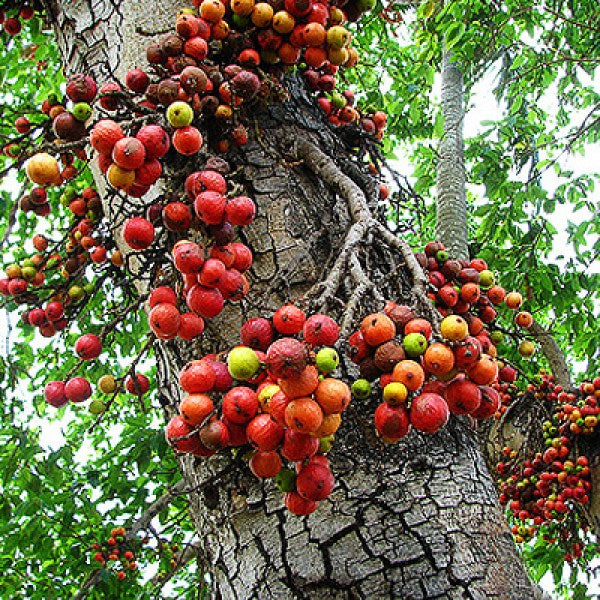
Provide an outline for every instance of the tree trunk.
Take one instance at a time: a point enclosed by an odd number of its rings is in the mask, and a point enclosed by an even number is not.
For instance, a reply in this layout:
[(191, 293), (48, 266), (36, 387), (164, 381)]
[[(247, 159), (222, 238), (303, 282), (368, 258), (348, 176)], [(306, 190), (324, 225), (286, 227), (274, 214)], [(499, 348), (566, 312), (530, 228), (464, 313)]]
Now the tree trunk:
[[(334, 494), (306, 519), (293, 516), (283, 508), (282, 495), (271, 482), (257, 482), (241, 459), (221, 454), (204, 461), (187, 455), (180, 460), (184, 477), (189, 487), (190, 513), (199, 535), (204, 566), (212, 579), (211, 588), (214, 598), (484, 598), (521, 599), (535, 597), (499, 508), (493, 483), (486, 469), (475, 433), (464, 420), (454, 418), (447, 428), (434, 436), (412, 434), (399, 444), (385, 447), (374, 437), (372, 419), (374, 404), (352, 402), (330, 457), (337, 484)], [(235, 160), (243, 170), (245, 186), (258, 203), (258, 218), (243, 234), (256, 255), (249, 298), (241, 307), (233, 308), (206, 329), (201, 349), (224, 349), (238, 341), (241, 319), (266, 313), (288, 300), (302, 300), (313, 309), (324, 308), (348, 328), (371, 309), (381, 309), (383, 298), (400, 298), (418, 307), (422, 314), (431, 315), (431, 308), (423, 293), (423, 278), (405, 244), (390, 234), (371, 215), (369, 207), (377, 202), (377, 186), (350, 157), (348, 146), (327, 125), (298, 81), (289, 79), (290, 99), (257, 116), (257, 133)], [(145, 65), (140, 57), (149, 40), (134, 31), (165, 32), (174, 20), (177, 2), (86, 2), (79, 0), (53, 3), (51, 15), (68, 73), (85, 69), (96, 74), (100, 80), (123, 75), (128, 68)], [(172, 412), (178, 401), (176, 375), (180, 367), (172, 342), (156, 346), (160, 389)]]
[(452, 59), (452, 53), (444, 48), (442, 60), (441, 107), (444, 120), (444, 131), (439, 149), (437, 184), (437, 211), (436, 230), (437, 236), (447, 247), (452, 255), (458, 258), (469, 259), (466, 194), (466, 184), (464, 158), (463, 126), (465, 113), (464, 102), (463, 75)]

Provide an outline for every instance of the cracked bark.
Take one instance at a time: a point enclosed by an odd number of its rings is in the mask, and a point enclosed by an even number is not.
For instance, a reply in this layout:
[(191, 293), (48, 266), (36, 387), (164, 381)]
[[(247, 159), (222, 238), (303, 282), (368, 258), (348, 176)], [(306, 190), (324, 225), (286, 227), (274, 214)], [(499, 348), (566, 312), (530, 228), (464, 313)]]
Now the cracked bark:
[[(476, 598), (521, 599), (534, 597), (534, 591), (524, 571), (499, 508), (493, 483), (488, 473), (474, 432), (461, 419), (453, 419), (448, 429), (429, 437), (412, 434), (401, 444), (385, 447), (374, 438), (372, 424), (373, 405), (355, 403), (349, 410), (330, 457), (338, 484), (332, 496), (307, 518), (296, 518), (282, 507), (282, 496), (270, 482), (257, 482), (246, 468), (229, 470), (227, 479), (199, 487), (230, 463), (225, 454), (204, 462), (189, 456), (181, 459), (182, 472), (190, 490), (190, 512), (202, 546), (203, 566), (212, 577), (214, 598), (412, 598)], [(239, 159), (247, 189), (257, 199), (258, 217), (243, 235), (255, 254), (250, 297), (243, 306), (231, 309), (208, 327), (201, 344), (203, 352), (235, 343), (242, 320), (304, 296), (313, 286), (328, 277), (358, 213), (346, 200), (339, 173), (346, 173), (368, 198), (374, 196), (368, 180), (349, 162), (347, 148), (329, 129), (303, 93), (291, 82), (291, 100), (257, 116), (263, 139), (251, 141)], [(100, 82), (143, 63), (140, 56), (149, 39), (135, 34), (136, 26), (147, 31), (162, 31), (172, 23), (178, 3), (163, 0), (149, 5), (133, 1), (77, 0), (49, 5), (68, 73), (84, 69), (96, 74)], [(417, 303), (418, 280), (413, 280), (401, 241), (380, 234), (370, 223), (357, 241), (347, 268), (341, 272), (330, 312), (339, 318), (352, 301), (362, 313), (380, 307), (380, 296)], [(170, 403), (166, 412), (172, 412), (179, 396), (176, 375), (184, 356), (172, 343), (156, 344), (160, 392)], [(309, 140), (332, 158), (332, 180), (317, 177), (309, 164), (289, 165), (297, 150), (294, 140)], [(365, 273), (378, 291), (356, 298), (352, 270)]]

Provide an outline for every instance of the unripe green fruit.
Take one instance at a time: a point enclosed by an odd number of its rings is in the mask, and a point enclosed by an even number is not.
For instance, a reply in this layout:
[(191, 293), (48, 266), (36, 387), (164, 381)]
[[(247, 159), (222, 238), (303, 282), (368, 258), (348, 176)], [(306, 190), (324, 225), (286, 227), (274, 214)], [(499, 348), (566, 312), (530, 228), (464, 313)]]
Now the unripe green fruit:
[(73, 115), (78, 121), (83, 122), (89, 119), (92, 113), (92, 108), (88, 103), (84, 102), (79, 103), (75, 104), (71, 111)]
[(250, 347), (240, 346), (231, 350), (227, 358), (228, 369), (232, 377), (238, 380), (245, 381), (252, 378), (258, 370), (260, 365), (259, 360), (255, 352)]
[(425, 336), (419, 333), (410, 333), (404, 338), (403, 342), (403, 346), (406, 353), (409, 357), (416, 357), (422, 355), (426, 350), (428, 345)]
[(346, 99), (338, 92), (333, 92), (331, 96), (331, 100), (332, 104), (333, 107), (339, 109), (344, 108), (346, 105)]
[(492, 271), (488, 270), (484, 270), (480, 272), (480, 277), (479, 282), (480, 286), (486, 288), (494, 285), (495, 281), (495, 277)]
[(277, 487), (280, 491), (285, 492), (295, 491), (296, 474), (294, 470), (287, 468), (282, 468), (275, 478), (275, 483)]
[(24, 267), (21, 271), (22, 276), (26, 281), (30, 281), (34, 279), (37, 273), (35, 267), (29, 266), (28, 267)]
[(358, 379), (353, 383), (351, 387), (351, 391), (355, 398), (360, 399), (360, 400), (369, 398), (372, 392), (371, 384), (368, 380), (364, 379)]
[(493, 331), (490, 336), (491, 341), (494, 345), (498, 345), (504, 341), (504, 333), (500, 331)]
[(331, 450), (334, 440), (334, 434), (321, 438), (320, 439), (318, 453), (322, 454), (326, 454)]
[(33, 267), (35, 266), (32, 260), (28, 258), (22, 261), (21, 266), (22, 268), (29, 267)]
[(334, 348), (327, 347), (320, 349), (316, 356), (316, 365), (319, 372), (327, 374), (335, 370), (339, 364), (339, 356), (337, 352)]
[(232, 17), (233, 22), (237, 30), (244, 29), (250, 24), (250, 17), (241, 15), (234, 13)]
[(93, 282), (89, 282), (84, 285), (83, 288), (86, 294), (92, 294), (95, 290), (95, 285)]
[(175, 128), (180, 128), (189, 126), (192, 122), (194, 115), (192, 107), (188, 103), (181, 101), (175, 101), (167, 108), (167, 119), (170, 125)]
[(93, 399), (89, 405), (89, 412), (93, 415), (99, 415), (105, 412), (106, 408), (105, 404), (102, 400), (98, 399)]
[(77, 285), (74, 285), (69, 288), (68, 292), (67, 292), (69, 297), (75, 300), (79, 300), (82, 299), (85, 293), (82, 287)]
[(376, 3), (376, 0), (357, 0), (356, 4), (358, 9), (363, 13), (369, 11), (373, 9)]
[(436, 254), (436, 261), (440, 263), (444, 263), (448, 260), (449, 256), (448, 252), (444, 250), (439, 250)]
[(78, 193), (76, 188), (71, 185), (70, 185), (65, 188), (65, 189), (63, 193), (63, 197), (64, 195), (69, 203), (71, 201), (73, 200), (77, 197)]

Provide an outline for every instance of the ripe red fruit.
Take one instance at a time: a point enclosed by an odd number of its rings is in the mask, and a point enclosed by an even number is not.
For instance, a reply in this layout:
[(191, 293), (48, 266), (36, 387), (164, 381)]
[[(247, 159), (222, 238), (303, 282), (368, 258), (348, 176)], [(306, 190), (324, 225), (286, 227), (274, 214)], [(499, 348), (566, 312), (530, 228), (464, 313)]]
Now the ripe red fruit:
[(99, 95), (108, 94), (99, 99), (100, 106), (104, 109), (109, 111), (113, 111), (117, 110), (119, 106), (119, 102), (118, 98), (110, 95), (111, 93), (120, 92), (122, 91), (120, 85), (114, 82), (108, 82), (102, 86), (99, 90)]
[(219, 286), (226, 269), (222, 261), (213, 258), (209, 258), (204, 263), (198, 277), (198, 282), (202, 285), (213, 288)]
[(332, 346), (337, 342), (339, 335), (339, 326), (334, 320), (326, 315), (320, 314), (316, 314), (309, 317), (304, 324), (303, 329), (303, 337), (306, 342), (314, 346)]
[(407, 410), (403, 405), (391, 406), (386, 402), (382, 402), (377, 408), (374, 417), (375, 427), (378, 433), (385, 442), (395, 442), (408, 434), (410, 426)]
[(24, 134), (29, 132), (31, 127), (30, 121), (25, 117), (18, 117), (15, 121), (15, 128), (18, 133)]
[(3, 27), (7, 34), (12, 36), (16, 35), (20, 32), (22, 27), (19, 19), (15, 18), (8, 18), (3, 22)]
[(153, 185), (160, 177), (162, 173), (162, 164), (156, 159), (148, 159), (147, 156), (145, 162), (140, 167), (135, 170), (135, 176), (134, 185), (142, 187), (147, 187)]
[(300, 496), (307, 500), (316, 502), (327, 498), (333, 490), (335, 481), (329, 468), (320, 464), (312, 462), (302, 468), (298, 474), (296, 480), (296, 490)]
[(82, 377), (76, 377), (67, 381), (65, 385), (64, 392), (67, 399), (73, 402), (77, 403), (85, 401), (91, 396), (92, 392), (91, 386), (88, 380)]
[(319, 447), (319, 439), (304, 433), (298, 432), (292, 429), (286, 429), (284, 433), (283, 441), (281, 449), (281, 453), (283, 457), (290, 461), (302, 461), (315, 455)]
[(170, 141), (167, 133), (160, 125), (146, 125), (139, 130), (135, 137), (142, 143), (146, 151), (146, 159), (156, 159), (160, 158), (166, 154), (170, 147)]
[(432, 331), (432, 325), (427, 320), (420, 318), (410, 320), (405, 326), (404, 331), (405, 336), (411, 333), (420, 333), (425, 337), (427, 341), (431, 341)]
[(199, 130), (191, 125), (177, 129), (173, 134), (172, 141), (174, 148), (181, 154), (187, 156), (193, 155), (199, 151), (203, 144), (203, 140)]
[(226, 199), (221, 193), (208, 190), (197, 195), (195, 199), (194, 206), (197, 215), (205, 224), (214, 225), (221, 223), (224, 217), (226, 204)]
[(201, 425), (214, 409), (214, 405), (210, 397), (204, 394), (189, 394), (183, 398), (180, 404), (179, 409), (180, 414), (187, 424), (194, 426), (198, 426)]
[(361, 323), (360, 330), (364, 340), (369, 346), (377, 346), (392, 339), (396, 333), (396, 329), (393, 321), (388, 316), (383, 313), (373, 313), (365, 317)]
[(456, 414), (470, 414), (477, 410), (482, 400), (482, 394), (480, 389), (477, 385), (465, 378), (457, 378), (450, 381), (446, 387), (444, 397), (450, 411)]
[(186, 423), (180, 415), (176, 415), (170, 420), (165, 429), (165, 436), (168, 443), (178, 452), (193, 452), (199, 450), (201, 446), (199, 438), (197, 434), (192, 434), (194, 427)]
[(222, 413), (227, 419), (233, 423), (242, 424), (247, 423), (257, 414), (259, 405), (256, 393), (250, 388), (242, 386), (237, 386), (229, 391), (223, 398), (222, 405)]
[(154, 239), (154, 228), (151, 222), (144, 218), (140, 217), (134, 217), (127, 220), (123, 229), (123, 237), (128, 245), (135, 250), (142, 250), (148, 248), (152, 243)]
[(224, 264), (226, 268), (232, 268), (235, 258), (231, 244), (226, 244), (224, 245), (214, 245), (210, 247), (209, 252), (210, 257), (220, 260)]
[(186, 364), (180, 372), (179, 377), (179, 381), (180, 385), (184, 391), (190, 394), (203, 393), (210, 391), (216, 383), (215, 363), (206, 359), (194, 360)]
[(266, 351), (273, 340), (273, 329), (270, 321), (264, 318), (253, 318), (246, 321), (243, 325), (240, 332), (242, 344), (258, 350)]
[(61, 407), (69, 403), (65, 393), (65, 384), (61, 381), (51, 381), (46, 384), (44, 390), (45, 398), (48, 403), (49, 404), (55, 407)]
[(222, 277), (217, 286), (223, 295), (224, 299), (230, 300), (235, 302), (241, 300), (247, 293), (249, 289), (249, 285), (247, 280), (238, 270), (231, 268), (233, 269), (226, 269)]
[(75, 103), (83, 102), (90, 103), (94, 100), (97, 92), (97, 85), (91, 76), (82, 74), (73, 74), (68, 80), (66, 88), (66, 96)]
[(171, 202), (164, 207), (162, 216), (165, 226), (171, 231), (181, 232), (186, 231), (191, 227), (192, 221), (192, 214), (190, 208), (185, 204), (181, 202)]
[(173, 251), (173, 255), (175, 267), (182, 273), (186, 274), (199, 272), (204, 262), (203, 248), (194, 242), (186, 240), (181, 240), (175, 244)]
[(269, 402), (267, 408), (269, 413), (274, 420), (280, 424), (285, 425), (285, 411), (290, 400), (282, 390), (273, 395)]
[(222, 195), (225, 195), (227, 188), (227, 183), (224, 177), (218, 172), (211, 170), (195, 171), (187, 177), (185, 183), (185, 190), (188, 196), (191, 200), (195, 199), (197, 195), (206, 190), (216, 192)]
[(210, 360), (212, 366), (215, 372), (215, 382), (213, 387), (214, 391), (219, 392), (224, 392), (232, 388), (233, 383), (233, 379), (230, 373), (226, 364), (218, 361)]
[(278, 448), (283, 437), (284, 429), (282, 425), (274, 421), (269, 414), (259, 414), (252, 419), (248, 424), (246, 430), (246, 434), (249, 442), (260, 450), (267, 451), (271, 451)]
[(97, 358), (100, 354), (102, 350), (102, 344), (100, 339), (95, 334), (86, 334), (77, 339), (75, 346), (75, 351), (79, 357), (85, 360), (92, 360)]
[(134, 376), (127, 376), (125, 383), (125, 387), (128, 392), (132, 394), (135, 394), (140, 396), (148, 392), (150, 384), (149, 379), (145, 376), (141, 374), (134, 374)]
[(167, 286), (160, 286), (151, 292), (149, 299), (149, 304), (150, 308), (154, 308), (158, 304), (164, 303), (171, 304), (175, 306), (177, 303), (177, 297), (174, 290)]
[(504, 382), (512, 383), (516, 380), (517, 376), (517, 372), (515, 368), (509, 365), (505, 365), (499, 372), (499, 379)]
[(471, 367), (467, 371), (469, 378), (479, 385), (488, 385), (496, 379), (498, 372), (498, 366), (496, 361), (488, 355), (483, 354), (479, 360)]
[(177, 336), (184, 340), (188, 341), (200, 336), (203, 332), (205, 327), (204, 320), (196, 314), (192, 312), (188, 312), (180, 315), (180, 325)]
[(281, 471), (282, 465), (282, 461), (280, 455), (274, 451), (269, 451), (257, 450), (249, 460), (249, 466), (252, 472), (256, 477), (263, 478), (269, 478), (274, 477)]
[(371, 348), (365, 341), (362, 333), (360, 330), (353, 333), (348, 340), (349, 347), (348, 354), (352, 361), (358, 364), (371, 353)]
[(434, 433), (447, 424), (449, 417), (449, 411), (447, 403), (441, 396), (431, 393), (426, 393), (420, 395), (413, 399), (410, 410), (410, 423), (417, 429), (425, 433)]
[(247, 225), (252, 222), (256, 213), (256, 207), (252, 199), (246, 196), (238, 196), (227, 200), (225, 208), (225, 212), (228, 220), (234, 225), (243, 226)]
[(132, 170), (139, 169), (143, 164), (146, 158), (146, 151), (144, 146), (139, 139), (132, 137), (124, 137), (116, 142), (112, 151), (112, 159), (121, 169)]
[[(319, 375), (317, 370), (313, 365), (308, 365), (301, 374), (290, 379), (278, 379), (277, 382), (285, 396), (289, 399), (293, 399), (311, 395), (316, 390), (319, 385)], [(335, 407), (340, 409), (326, 412), (341, 412), (345, 406), (341, 406), (344, 401), (342, 398), (338, 399), (340, 404)], [(319, 398), (318, 391), (316, 391), (316, 398), (324, 411), (325, 409)], [(336, 401), (338, 397), (334, 396), (331, 400)], [(329, 380), (333, 382), (338, 380)], [(327, 384), (323, 386), (326, 388)]]
[(492, 388), (487, 386), (483, 386), (480, 388), (481, 394), (481, 402), (479, 406), (475, 411), (471, 413), (474, 418), (481, 420), (486, 419), (494, 415), (500, 406), (500, 397), (498, 392)]
[(315, 433), (319, 428), (323, 421), (323, 411), (317, 402), (308, 397), (296, 398), (290, 401), (285, 410), (285, 424), (290, 428), (303, 433)]
[(505, 290), (500, 286), (495, 285), (490, 288), (487, 292), (487, 296), (490, 301), (495, 305), (499, 305), (504, 301), (506, 294)]
[(304, 344), (292, 338), (281, 338), (273, 343), (267, 350), (266, 364), (269, 372), (275, 378), (291, 378), (301, 373), (305, 368), (307, 364), (307, 349)]
[(149, 324), (154, 333), (161, 339), (165, 340), (172, 339), (177, 335), (180, 327), (180, 314), (178, 309), (173, 304), (167, 303), (158, 303), (150, 312), (148, 318)]
[(274, 314), (272, 319), (274, 327), (280, 334), (287, 335), (294, 335), (302, 331), (306, 318), (305, 312), (293, 305), (285, 305), (278, 309)]
[(220, 291), (215, 288), (210, 288), (199, 285), (195, 285), (191, 287), (186, 296), (186, 302), (189, 308), (204, 318), (211, 318), (220, 314), (224, 306), (224, 300)]
[(124, 138), (124, 133), (121, 127), (114, 121), (110, 119), (102, 119), (95, 125), (90, 134), (90, 143), (93, 148), (100, 153), (106, 155), (111, 155), (113, 148), (118, 141)]
[(46, 317), (49, 321), (56, 321), (62, 318), (64, 311), (63, 303), (55, 301), (48, 303), (45, 309), (45, 313)]
[(137, 93), (144, 93), (148, 87), (150, 81), (148, 76), (143, 70), (139, 69), (133, 69), (128, 71), (125, 78), (125, 82), (128, 88)]
[(230, 431), (228, 425), (221, 420), (213, 419), (199, 430), (199, 435), (202, 445), (211, 451), (217, 451), (229, 445), (230, 441)]
[(47, 318), (46, 319), (46, 314), (44, 310), (36, 308), (29, 311), (28, 316), (28, 323), (33, 326), (38, 327), (45, 323)]
[(462, 345), (454, 347), (454, 351), (455, 363), (457, 367), (464, 369), (474, 365), (480, 358), (482, 351), (481, 344), (477, 338), (471, 337), (467, 337)]
[(234, 255), (234, 261), (231, 267), (242, 273), (248, 270), (252, 265), (253, 259), (251, 250), (244, 244), (239, 242), (231, 243), (231, 248)]
[(315, 511), (318, 506), (318, 502), (304, 499), (296, 492), (286, 492), (284, 499), (284, 502), (287, 509), (294, 514), (300, 516), (307, 515)]

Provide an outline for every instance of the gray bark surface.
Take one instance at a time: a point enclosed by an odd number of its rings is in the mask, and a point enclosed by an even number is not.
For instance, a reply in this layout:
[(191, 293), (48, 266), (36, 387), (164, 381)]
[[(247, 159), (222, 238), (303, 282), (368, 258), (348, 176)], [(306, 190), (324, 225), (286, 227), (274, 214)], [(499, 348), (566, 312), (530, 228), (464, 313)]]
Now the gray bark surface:
[[(354, 403), (347, 412), (330, 458), (337, 484), (332, 497), (307, 518), (298, 518), (285, 510), (282, 495), (271, 482), (258, 482), (243, 461), (222, 453), (207, 461), (185, 456), (181, 460), (182, 472), (189, 489), (190, 513), (199, 535), (204, 567), (213, 579), (212, 593), (215, 598), (274, 599), (426, 598), (525, 599), (535, 595), (515, 549), (473, 430), (463, 420), (453, 419), (447, 428), (434, 436), (412, 434), (400, 444), (385, 447), (374, 437), (372, 419), (375, 403)], [(291, 100), (257, 116), (262, 137), (252, 140), (237, 159), (246, 189), (258, 203), (258, 218), (242, 235), (256, 254), (248, 303), (231, 309), (209, 326), (195, 354), (237, 343), (241, 319), (270, 311), (285, 301), (301, 298), (314, 284), (326, 280), (321, 290), (332, 315), (341, 318), (352, 307), (357, 317), (381, 306), (381, 297), (421, 303), (415, 291), (419, 282), (400, 243), (381, 234), (374, 220), (364, 217), (368, 207), (352, 208), (364, 198), (369, 205), (376, 202), (376, 185), (350, 160), (346, 144), (328, 128), (300, 87), (291, 82)], [(150, 39), (135, 34), (136, 26), (150, 32), (164, 31), (172, 24), (178, 3), (165, 1), (149, 3), (77, 0), (53, 3), (52, 16), (68, 73), (83, 70), (95, 73), (100, 82), (144, 63), (138, 58)], [(177, 373), (185, 356), (171, 343), (156, 345), (160, 392), (171, 414), (178, 401)], [(298, 164), (298, 144), (305, 139), (331, 157), (325, 180), (315, 173), (324, 166), (317, 159)], [(319, 305), (319, 297), (311, 297), (311, 306)], [(327, 279), (339, 266), (339, 277)]]
[(442, 62), (441, 107), (444, 120), (444, 131), (439, 147), (437, 183), (437, 199), (436, 208), (437, 212), (436, 231), (438, 239), (442, 241), (454, 257), (469, 259), (465, 175), (463, 128), (465, 116), (463, 78), (461, 71), (452, 60), (451, 52), (444, 49)]

